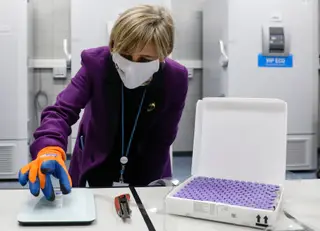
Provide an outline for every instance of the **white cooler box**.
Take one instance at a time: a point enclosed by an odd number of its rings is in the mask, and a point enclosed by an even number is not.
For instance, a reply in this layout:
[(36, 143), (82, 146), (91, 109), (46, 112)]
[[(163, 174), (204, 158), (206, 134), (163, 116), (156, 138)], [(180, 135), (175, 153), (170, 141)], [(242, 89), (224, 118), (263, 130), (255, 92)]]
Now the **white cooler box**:
[(285, 102), (277, 99), (218, 98), (206, 98), (197, 102), (192, 171), (192, 176), (172, 191), (166, 198), (166, 209), (167, 213), (241, 225), (259, 228), (263, 228), (274, 225), (281, 206), (286, 167), (287, 121), (287, 106)]

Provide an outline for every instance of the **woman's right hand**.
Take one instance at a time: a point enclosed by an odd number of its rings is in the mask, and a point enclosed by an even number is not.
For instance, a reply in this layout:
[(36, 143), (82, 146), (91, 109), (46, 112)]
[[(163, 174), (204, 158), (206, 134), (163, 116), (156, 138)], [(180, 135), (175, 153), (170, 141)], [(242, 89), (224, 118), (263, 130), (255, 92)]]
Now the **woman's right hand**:
[(59, 179), (60, 187), (63, 194), (67, 194), (71, 192), (72, 184), (70, 175), (69, 175), (65, 164), (66, 156), (65, 152), (59, 147), (48, 147), (43, 149), (38, 153), (37, 158), (19, 170), (19, 181), (22, 186), (26, 185), (29, 181), (29, 188), (31, 192), (34, 196), (38, 196), (40, 192), (40, 187), (47, 200), (53, 201), (55, 199), (55, 195), (50, 176), (51, 175)]

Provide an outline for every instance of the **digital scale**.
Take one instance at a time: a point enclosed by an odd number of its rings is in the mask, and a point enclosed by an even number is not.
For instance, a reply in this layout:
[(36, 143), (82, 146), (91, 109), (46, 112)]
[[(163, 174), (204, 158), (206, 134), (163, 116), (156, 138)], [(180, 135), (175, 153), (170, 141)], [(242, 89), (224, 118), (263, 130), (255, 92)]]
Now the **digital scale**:
[(23, 205), (21, 210), (17, 217), (17, 219), (20, 225), (82, 225), (91, 224), (96, 218), (94, 195), (90, 190), (86, 189), (73, 189), (71, 193), (67, 195), (62, 195), (60, 191), (56, 191), (56, 197), (55, 201), (48, 201), (44, 196), (40, 197), (28, 197), (28, 198)]

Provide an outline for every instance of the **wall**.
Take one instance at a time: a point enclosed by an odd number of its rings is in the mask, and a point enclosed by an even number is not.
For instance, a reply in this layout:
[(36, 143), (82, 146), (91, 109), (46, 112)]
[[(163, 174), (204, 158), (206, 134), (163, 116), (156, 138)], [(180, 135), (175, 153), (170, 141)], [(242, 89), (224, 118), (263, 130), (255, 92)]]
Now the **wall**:
[[(62, 41), (66, 38), (70, 41), (70, 0), (32, 0), (34, 4), (34, 59), (58, 59), (65, 58), (62, 45)], [(176, 21), (176, 46), (174, 52), (174, 59), (193, 60), (199, 60), (202, 56), (201, 47), (202, 35), (201, 16), (201, 7), (203, 0), (172, 0), (172, 7), (173, 15)], [(195, 105), (197, 101), (201, 96), (201, 84), (202, 74), (201, 70), (195, 70), (194, 77), (190, 80), (188, 93), (185, 110), (183, 114), (178, 135), (174, 145), (174, 151), (192, 151), (194, 122), (195, 112)], [(40, 70), (35, 70), (35, 87), (36, 91), (42, 90), (48, 97), (48, 104), (54, 103), (56, 97), (59, 92), (64, 89), (70, 80), (70, 75), (66, 81), (58, 81), (53, 79), (52, 74), (52, 70), (48, 69), (42, 69)], [(42, 107), (46, 105), (46, 100), (44, 96), (40, 96), (36, 105), (38, 105), (36, 110), (40, 112)]]

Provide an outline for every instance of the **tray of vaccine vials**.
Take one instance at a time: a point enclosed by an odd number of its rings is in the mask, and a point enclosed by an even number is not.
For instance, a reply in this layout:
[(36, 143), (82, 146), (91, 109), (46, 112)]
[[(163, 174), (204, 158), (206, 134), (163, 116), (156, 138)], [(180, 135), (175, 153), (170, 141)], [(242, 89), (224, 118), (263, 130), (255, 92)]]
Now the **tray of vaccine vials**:
[(169, 213), (212, 220), (236, 224), (263, 228), (269, 226), (271, 222), (275, 219), (278, 211), (282, 196), (282, 187), (278, 185), (267, 184), (261, 183), (235, 180), (204, 177), (192, 177), (171, 192), (166, 199), (166, 206), (168, 214)]

